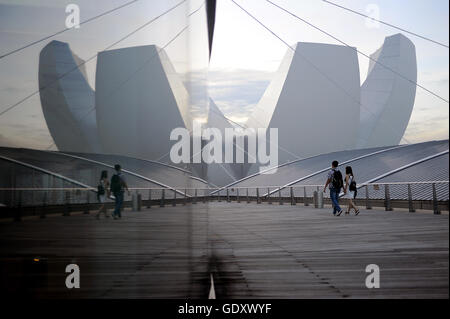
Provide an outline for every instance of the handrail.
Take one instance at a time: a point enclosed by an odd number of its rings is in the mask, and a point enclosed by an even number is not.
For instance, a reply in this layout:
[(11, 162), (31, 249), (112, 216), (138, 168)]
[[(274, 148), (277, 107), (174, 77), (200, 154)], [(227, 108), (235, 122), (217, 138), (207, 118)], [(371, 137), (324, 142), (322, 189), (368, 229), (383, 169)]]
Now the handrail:
[[(407, 146), (409, 145), (401, 145), (393, 147), (366, 154), (341, 162), (340, 165), (342, 165), (350, 163), (373, 156), (386, 152), (396, 150)], [(282, 187), (282, 189), (293, 185), (299, 182), (320, 174), (330, 170), (330, 166), (326, 168), (322, 169), (313, 173), (296, 180), (290, 182)], [(271, 192), (267, 194), (262, 195), (265, 196), (269, 196), (273, 194), (275, 192)]]
[[(246, 180), (253, 177), (258, 176), (265, 172), (278, 168), (283, 167), (295, 163), (305, 160), (311, 159), (325, 154), (321, 154), (313, 156), (302, 159), (300, 159), (285, 163), (254, 174), (248, 176), (238, 181), (232, 183), (222, 188), (223, 189), (229, 188), (233, 185)], [(345, 164), (354, 161), (367, 157), (379, 154), (385, 152), (409, 146), (410, 145), (399, 145), (397, 146), (384, 148), (380, 150), (362, 155), (346, 161), (345, 161), (340, 164)], [(308, 175), (302, 177), (298, 179), (285, 184), (282, 188), (283, 189), (294, 184), (324, 172), (331, 168), (327, 167), (318, 171), (316, 171)], [(272, 195), (270, 194), (265, 194), (261, 196)], [(216, 193), (213, 191), (212, 195)]]
[(1, 155), (0, 154), (0, 159), (24, 166), (41, 172), (61, 179), (79, 186), (82, 186), (84, 190), (85, 189), (91, 189), (92, 187), (88, 185), (59, 174), (27, 163)]
[(360, 184), (361, 185), (357, 188), (360, 188), (367, 184), (386, 177), (419, 164), (433, 159), (449, 153), (449, 152), (448, 148), (447, 150), (421, 159), (403, 166), (385, 173), (369, 180), (364, 183)]
[[(68, 190), (66, 191), (75, 190), (79, 190), (83, 191), (88, 190), (92, 190), (96, 191), (98, 189), (91, 187), (75, 188), (67, 188), (61, 187), (63, 188), (0, 188), (0, 191), (37, 191)], [(440, 180), (436, 181), (432, 181), (410, 182), (395, 182), (373, 183), (367, 183), (362, 186), (389, 185), (415, 185), (438, 184), (449, 184), (450, 182), (449, 180)], [(239, 187), (231, 187), (227, 189), (234, 190), (238, 189), (242, 190), (249, 189), (260, 189), (275, 188), (277, 192), (282, 186), (270, 185), (269, 186), (265, 185), (261, 186)], [(168, 188), (146, 187), (135, 187), (133, 188), (129, 188), (130, 191), (135, 190), (168, 190)], [(323, 184), (300, 184), (302, 185), (288, 186), (293, 188), (314, 187), (323, 187)], [(211, 188), (189, 188), (180, 186), (182, 187), (175, 187), (171, 190), (179, 189), (180, 190), (211, 190)]]
[[(150, 160), (138, 157), (131, 157), (123, 155), (113, 154), (102, 154), (100, 155), (113, 156), (119, 156), (126, 157), (130, 159), (133, 159), (159, 165), (174, 169), (189, 174), (189, 178), (193, 179), (198, 180), (206, 184), (208, 184), (208, 182), (201, 178), (192, 175), (192, 171), (191, 171), (172, 165), (153, 160)], [(79, 154), (84, 154), (82, 153), (69, 152), (65, 154), (74, 154), (72, 155)], [(94, 152), (92, 155), (96, 155)], [(89, 153), (83, 153), (86, 154), (91, 154)]]
[[(61, 152), (57, 152), (43, 151), (49, 153), (56, 154), (73, 158), (89, 162), (107, 167), (114, 169), (114, 166), (106, 163), (90, 159), (75, 155), (67, 153)], [(144, 176), (128, 170), (124, 169), (120, 170), (123, 172), (139, 178), (147, 181), (161, 186), (167, 189), (175, 190), (177, 192), (181, 195), (186, 196), (190, 196), (188, 195), (176, 190), (169, 186), (157, 181), (151, 179)]]
[[(280, 186), (276, 187), (278, 194), (277, 200), (269, 195), (264, 199), (260, 196), (258, 190), (250, 196), (249, 189), (256, 188), (265, 188), (269, 186), (251, 187), (234, 187), (235, 193), (230, 194), (228, 187), (226, 194), (220, 194), (212, 196), (206, 192), (199, 192), (199, 190), (210, 190), (210, 188), (183, 188), (186, 194), (188, 190), (195, 189), (195, 196), (181, 198), (176, 196), (176, 189), (171, 195), (167, 188), (130, 188), (124, 203), (134, 211), (142, 211), (143, 206), (149, 209), (153, 206), (165, 207), (171, 202), (171, 206), (204, 203), (216, 200), (221, 203), (226, 197), (226, 202), (234, 202), (241, 203), (246, 198), (247, 203), (255, 202), (259, 205), (264, 201), (272, 205), (275, 199), (282, 205), (287, 202), (294, 206), (301, 202), (307, 207), (311, 202), (314, 208), (320, 209), (324, 208), (325, 199), (319, 188), (323, 185), (298, 185), (290, 187), (290, 195), (282, 194)], [(62, 212), (62, 216), (70, 216), (72, 212), (82, 212), (88, 214), (99, 207), (101, 201), (92, 201), (89, 191), (97, 191), (93, 188), (0, 188), (0, 199), (5, 200), (0, 206), (0, 212), (6, 213), (6, 217), (11, 218), (18, 222), (22, 221), (22, 216), (29, 216), (36, 215), (37, 208), (40, 218), (45, 218), (47, 214), (53, 214)], [(374, 207), (383, 207), (387, 212), (396, 208), (409, 209), (409, 212), (414, 212), (418, 209), (431, 210), (438, 216), (443, 211), (448, 211), (449, 203), (448, 192), (438, 196), (438, 192), (442, 188), (437, 188), (437, 184), (450, 184), (448, 181), (406, 182), (380, 183), (366, 184), (365, 206), (368, 210)], [(388, 185), (407, 185), (407, 195), (391, 197)], [(427, 184), (432, 186), (426, 192), (413, 194), (411, 185)], [(306, 191), (301, 195), (294, 193), (293, 189), (307, 187), (317, 187), (317, 190), (307, 196)], [(368, 185), (386, 185), (383, 189), (375, 188), (374, 196), (369, 196), (369, 190)], [(108, 196), (108, 206), (112, 206), (113, 196)], [(358, 198), (358, 205), (363, 205), (364, 198)], [(149, 190), (148, 197), (138, 191)], [(239, 189), (246, 189), (246, 192), (239, 193)], [(160, 193), (152, 193), (152, 190), (160, 190)], [(380, 195), (380, 190), (384, 192), (384, 197)], [(14, 191), (9, 194), (4, 191)], [(27, 190), (32, 192), (27, 194)], [(36, 193), (42, 191), (46, 193)]]
[(225, 186), (221, 187), (221, 190), (224, 189), (231, 187), (236, 184), (265, 173), (269, 171), (293, 164), (299, 162), (317, 157), (322, 155), (324, 154), (317, 154), (319, 155), (315, 155), (304, 158), (301, 158), (286, 162), (277, 166), (268, 168), (253, 174), (247, 176), (233, 182)]

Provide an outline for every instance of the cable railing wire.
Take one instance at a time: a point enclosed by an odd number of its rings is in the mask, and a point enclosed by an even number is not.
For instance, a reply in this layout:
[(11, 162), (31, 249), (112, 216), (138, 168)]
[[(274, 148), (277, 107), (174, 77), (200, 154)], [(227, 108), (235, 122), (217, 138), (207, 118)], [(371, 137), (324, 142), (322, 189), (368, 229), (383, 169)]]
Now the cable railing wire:
[(324, 2), (347, 11), (361, 16), (369, 19), (373, 21), (378, 22), (385, 25), (390, 27), (420, 38), (446, 48), (447, 48), (448, 50), (449, 46), (445, 44), (414, 32), (405, 29), (384, 21), (375, 18), (362, 13), (355, 10), (351, 9), (330, 1), (326, 0), (321, 0)]
[[(303, 55), (299, 52), (297, 52), (302, 58), (318, 72), (339, 89), (349, 97), (352, 101), (356, 103), (361, 107), (365, 109), (368, 113), (375, 117), (375, 115), (369, 108), (362, 104), (362, 103), (346, 90), (338, 83), (330, 77), (318, 67)], [(243, 11), (248, 15), (269, 32), (277, 38), (295, 53), (297, 51), (277, 34), (264, 24), (247, 10), (240, 5), (234, 0), (229, 0), (232, 2)], [(405, 137), (401, 137), (407, 144), (411, 144)], [(394, 132), (395, 132), (394, 128), (388, 127)]]
[[(60, 76), (53, 81), (28, 95), (18, 101), (0, 112), (0, 116), (1, 116), (13, 109), (27, 100), (49, 87), (69, 74), (79, 69), (80, 67), (93, 60), (97, 57), (99, 53), (97, 53), (81, 63)], [(188, 0), (182, 0), (182, 1), (162, 13), (154, 18), (148, 21), (136, 29), (126, 35), (120, 39), (109, 45), (101, 51), (108, 50), (131, 36), (154, 22), (163, 16), (167, 14), (175, 9)]]
[(356, 48), (351, 46), (347, 43), (328, 32), (322, 29), (311, 23), (305, 19), (297, 15), (275, 3), (269, 0), (265, 0), (267, 2), (292, 16), (308, 25), (313, 28), (328, 36), (351, 49), (356, 51), (356, 52), (393, 73), (408, 82), (422, 89), (430, 94), (447, 103), (449, 103), (449, 101), (443, 97), (434, 92), (420, 84), (410, 79), (388, 66), (371, 57), (371, 56), (361, 51)]
[[(13, 50), (2, 55), (0, 55), (0, 59), (2, 59), (10, 55), (14, 54), (32, 46), (61, 34), (67, 31), (71, 30), (71, 28), (66, 28), (64, 29), (56, 32), (50, 35), (44, 37), (40, 39)], [(128, 6), (142, 0), (134, 0), (104, 12), (96, 16), (90, 18), (86, 20), (79, 23), (80, 26), (86, 24), (99, 18), (105, 16), (118, 10)]]
[[(183, 33), (189, 28), (189, 23), (173, 37), (162, 47), (158, 51), (157, 53), (153, 55), (148, 59), (139, 67), (126, 79), (118, 85), (115, 89), (110, 92), (108, 96), (110, 97), (114, 95), (139, 72), (161, 52), (177, 39)], [(97, 108), (94, 104), (88, 111), (87, 113), (78, 119), (78, 121), (82, 121), (88, 116)], [(188, 14), (188, 18), (189, 17), (196, 13), (203, 7), (205, 2), (203, 2), (199, 8)], [(55, 142), (54, 142), (45, 149), (50, 150), (54, 145), (55, 147)]]

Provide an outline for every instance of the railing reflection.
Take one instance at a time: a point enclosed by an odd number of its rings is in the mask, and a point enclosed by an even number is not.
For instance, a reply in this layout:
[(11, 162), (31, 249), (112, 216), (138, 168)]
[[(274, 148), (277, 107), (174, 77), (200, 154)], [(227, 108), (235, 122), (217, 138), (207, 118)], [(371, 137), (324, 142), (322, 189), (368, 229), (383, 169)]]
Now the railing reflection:
[[(296, 185), (288, 187), (274, 186), (234, 187), (216, 188), (188, 188), (184, 187), (162, 188), (131, 188), (124, 193), (124, 206), (139, 212), (143, 207), (150, 208), (154, 206), (164, 207), (169, 204), (173, 206), (179, 205), (196, 204), (200, 201), (204, 203), (211, 201), (226, 202), (266, 203), (271, 204), (278, 202), (279, 206), (285, 203), (293, 205), (302, 204), (307, 207), (310, 203), (316, 208), (323, 208), (325, 204), (330, 205), (329, 191), (323, 192), (323, 185)], [(56, 212), (69, 217), (73, 211), (88, 214), (100, 206), (97, 196), (97, 188), (0, 188), (0, 209), (2, 213), (1, 217), (13, 217), (17, 220), (26, 215), (37, 215), (44, 219), (48, 213)], [(370, 183), (359, 185), (355, 201), (357, 205), (370, 209), (374, 207), (380, 207), (388, 211), (399, 208), (406, 209), (410, 212), (414, 212), (419, 209), (431, 210), (436, 214), (449, 210), (449, 181), (429, 181), (431, 182), (387, 183)], [(112, 208), (114, 204), (114, 196), (112, 195), (107, 198), (106, 204), (108, 208)], [(341, 199), (345, 205), (346, 199)]]

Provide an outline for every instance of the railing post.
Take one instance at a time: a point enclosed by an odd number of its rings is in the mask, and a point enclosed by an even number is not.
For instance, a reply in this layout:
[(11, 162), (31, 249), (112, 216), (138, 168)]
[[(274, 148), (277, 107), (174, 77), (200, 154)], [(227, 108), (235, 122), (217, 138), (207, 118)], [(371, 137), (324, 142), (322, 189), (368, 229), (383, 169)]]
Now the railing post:
[(149, 194), (147, 208), (149, 208), (150, 210), (151, 206), (152, 195), (152, 191), (150, 188), (149, 190)]
[(246, 191), (246, 197), (247, 203), (250, 203), (249, 194), (249, 190), (247, 186)]
[(283, 205), (283, 203), (281, 193), (281, 187), (279, 187), (278, 190), (279, 204), (279, 205)]
[(65, 193), (65, 210), (63, 214), (63, 216), (70, 216), (70, 193), (71, 192), (67, 191)]
[[(60, 193), (61, 202), (63, 205), (66, 201), (65, 200), (65, 194), (66, 194), (64, 190), (65, 189), (61, 189), (61, 194)], [(61, 188), (64, 186), (63, 181), (61, 181)]]
[(176, 203), (177, 193), (175, 189), (173, 190), (174, 196), (172, 206), (176, 206)]
[(319, 186), (316, 187), (317, 195), (317, 207), (315, 208), (320, 208), (320, 190)]
[(433, 201), (433, 210), (434, 214), (438, 215), (442, 214), (441, 213), (438, 206), (438, 202), (436, 188), (436, 184), (434, 183), (432, 183), (432, 187)]
[(236, 199), (237, 203), (240, 203), (240, 199), (239, 188), (236, 188), (237, 196), (237, 201)]
[(47, 195), (47, 191), (44, 192), (43, 203), (41, 208), (41, 212), (40, 217), (42, 219), (46, 218), (46, 211)]
[(268, 204), (272, 204), (272, 200), (270, 192), (270, 188), (268, 186), (267, 192)]
[(20, 189), (18, 192), (18, 201), (17, 206), (15, 210), (14, 219), (14, 221), (18, 222), (22, 221), (22, 192)]
[(184, 198), (183, 205), (184, 207), (187, 203), (187, 189), (185, 189), (184, 192)]
[(412, 195), (411, 184), (409, 184), (407, 185), (408, 189), (408, 200), (409, 212), (415, 212), (415, 211), (412, 199)]
[(15, 203), (16, 195), (16, 190), (15, 192), (16, 184), (15, 166), (16, 165), (13, 165), (11, 171), (11, 184), (13, 189), (10, 191), (11, 199), (10, 197), (11, 203), (11, 207), (16, 207)]
[(314, 191), (313, 194), (313, 198), (314, 208), (319, 208), (318, 197), (318, 193), (319, 195), (318, 191)]
[(206, 193), (204, 188), (203, 190), (203, 203), (206, 203), (207, 198), (206, 200)]
[(137, 211), (141, 211), (142, 209), (142, 196), (138, 191), (137, 196)]
[(319, 190), (318, 193), (318, 208), (323, 209), (324, 207), (324, 193)]
[(87, 196), (86, 194), (86, 203), (85, 207), (84, 214), (89, 214), (90, 212), (90, 206), (89, 208), (90, 202), (90, 192), (88, 189), (86, 192)]
[(261, 204), (259, 192), (259, 187), (256, 188), (257, 203), (257, 204)]
[(197, 204), (197, 200), (198, 190), (199, 189), (195, 188), (193, 202), (193, 204)]
[(385, 184), (385, 210), (387, 211), (391, 211), (392, 209), (391, 205), (390, 196), (389, 185), (387, 184)]
[(365, 185), (365, 189), (366, 201), (366, 209), (368, 210), (372, 209), (371, 204), (370, 206), (369, 190), (369, 186), (367, 185)]
[(229, 189), (228, 187), (226, 190), (227, 202), (230, 202)]
[[(37, 206), (35, 204), (35, 193), (32, 189), (31, 193), (31, 197), (32, 205), (33, 207)], [(33, 185), (30, 187), (34, 188), (35, 186), (35, 170), (32, 170), (32, 181), (31, 185)]]
[(223, 201), (221, 200), (220, 191), (221, 191), (219, 187), (218, 192), (218, 202), (219, 202)]
[(304, 206), (309, 206), (308, 200), (307, 197), (307, 193), (306, 186), (304, 186), (304, 196), (303, 198), (304, 202)]
[(296, 205), (294, 194), (294, 191), (292, 185), (290, 188), (290, 195), (291, 201), (291, 205)]
[(136, 191), (131, 194), (131, 201), (132, 211), (137, 211), (137, 191)]
[(34, 190), (30, 190), (31, 194), (31, 200), (32, 214), (33, 216), (36, 215), (37, 206), (35, 202), (35, 192)]
[(160, 207), (165, 207), (165, 189), (162, 189), (161, 199), (160, 203)]

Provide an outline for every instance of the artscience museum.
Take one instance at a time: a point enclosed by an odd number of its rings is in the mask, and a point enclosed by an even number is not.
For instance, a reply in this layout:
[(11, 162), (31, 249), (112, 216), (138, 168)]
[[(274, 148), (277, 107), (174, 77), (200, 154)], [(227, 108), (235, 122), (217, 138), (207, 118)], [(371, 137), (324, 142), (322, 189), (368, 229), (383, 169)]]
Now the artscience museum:
[[(367, 78), (360, 86), (360, 72), (356, 48), (339, 45), (300, 42), (287, 52), (271, 82), (242, 129), (274, 128), (278, 130), (278, 163), (282, 164), (300, 158), (336, 151), (398, 145), (406, 129), (415, 102), (417, 71), (415, 45), (402, 33), (385, 38), (385, 43), (372, 55)], [(48, 87), (40, 93), (42, 107), (46, 122), (57, 147), (61, 151), (120, 155), (173, 164), (169, 156), (171, 148), (175, 142), (169, 139), (171, 132), (178, 128), (184, 128), (192, 133), (193, 117), (190, 110), (190, 96), (180, 76), (176, 71), (164, 49), (151, 45), (125, 48), (100, 52), (98, 56), (94, 91), (88, 83), (82, 61), (70, 48), (67, 43), (52, 41), (41, 51), (39, 63), (39, 82), (41, 87)], [(224, 184), (258, 170), (259, 163), (253, 164), (247, 158), (245, 163), (231, 163), (224, 165), (202, 164), (198, 174), (203, 178), (215, 175), (214, 184)], [(206, 127), (219, 129), (223, 133), (226, 127), (236, 127), (209, 98), (209, 112)], [(243, 146), (248, 152), (248, 142)], [(68, 76), (61, 76), (74, 69)]]

